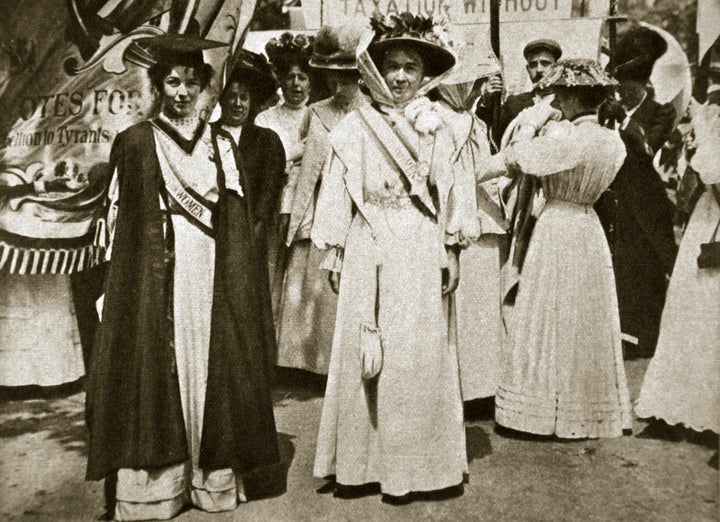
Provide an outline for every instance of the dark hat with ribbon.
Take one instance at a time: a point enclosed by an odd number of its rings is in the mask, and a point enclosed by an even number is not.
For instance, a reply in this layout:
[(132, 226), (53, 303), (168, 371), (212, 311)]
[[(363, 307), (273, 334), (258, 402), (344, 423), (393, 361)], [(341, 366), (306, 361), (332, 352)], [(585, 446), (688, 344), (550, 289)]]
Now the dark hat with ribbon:
[(619, 80), (632, 80), (647, 82), (651, 75), (655, 63), (667, 50), (667, 42), (659, 33), (646, 27), (637, 27), (629, 30), (620, 40), (615, 50), (613, 58), (613, 76)]
[(529, 60), (530, 56), (541, 51), (545, 51), (549, 53), (558, 61), (562, 55), (562, 48), (557, 41), (550, 39), (538, 39), (530, 42), (523, 48), (523, 55), (526, 60)]
[(135, 40), (136, 43), (147, 49), (155, 63), (193, 67), (201, 66), (205, 63), (203, 57), (203, 50), (219, 47), (228, 45), (225, 43), (201, 38), (198, 22), (192, 18), (184, 34), (168, 33), (152, 37), (146, 37)]
[(356, 70), (356, 51), (361, 38), (368, 28), (357, 25), (346, 25), (344, 26), (325, 26), (320, 29), (315, 37), (315, 41), (312, 56), (309, 63), (312, 67), (323, 69), (342, 70)]
[(243, 49), (238, 49), (234, 55), (232, 65), (227, 75), (226, 88), (233, 82), (239, 82), (245, 84), (251, 90), (251, 94), (258, 98), (260, 104), (275, 94), (279, 86), (274, 76), (271, 68), (267, 60), (263, 55)]
[(425, 71), (428, 76), (438, 76), (450, 70), (456, 64), (456, 57), (450, 49), (444, 33), (444, 29), (430, 17), (425, 17), (406, 12), (396, 15), (383, 16), (378, 14), (371, 18), (370, 25), (375, 34), (373, 40), (368, 47), (368, 51), (374, 63), (380, 67), (385, 56), (390, 49), (399, 44), (405, 44), (416, 50), (423, 59)]

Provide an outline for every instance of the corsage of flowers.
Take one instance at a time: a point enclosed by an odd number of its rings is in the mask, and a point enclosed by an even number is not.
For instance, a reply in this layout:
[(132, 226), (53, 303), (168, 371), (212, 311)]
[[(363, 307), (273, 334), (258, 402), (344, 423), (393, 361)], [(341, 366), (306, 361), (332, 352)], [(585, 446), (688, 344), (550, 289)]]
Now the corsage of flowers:
[(404, 111), (404, 115), (413, 125), (416, 131), (423, 135), (433, 134), (442, 126), (443, 122), (439, 106), (436, 102), (432, 102), (427, 98), (423, 96), (414, 100), (407, 105)]

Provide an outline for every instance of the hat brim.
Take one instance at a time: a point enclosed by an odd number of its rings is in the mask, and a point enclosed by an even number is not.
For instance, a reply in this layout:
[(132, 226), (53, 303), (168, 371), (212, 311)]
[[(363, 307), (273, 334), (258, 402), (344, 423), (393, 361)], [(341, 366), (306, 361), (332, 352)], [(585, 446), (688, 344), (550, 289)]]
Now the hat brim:
[(368, 51), (373, 61), (379, 69), (382, 67), (382, 60), (390, 49), (399, 45), (406, 45), (412, 47), (422, 57), (426, 75), (433, 77), (441, 75), (451, 69), (456, 64), (456, 57), (451, 51), (439, 45), (418, 38), (406, 36), (400, 36), (373, 42), (368, 46)]
[(308, 62), (310, 66), (316, 69), (325, 70), (358, 71), (357, 65), (354, 58), (352, 62), (342, 63), (326, 63), (316, 60), (312, 59)]
[(254, 69), (243, 67), (236, 67), (229, 77), (226, 88), (232, 83), (236, 81), (246, 85), (250, 88), (252, 96), (257, 98), (257, 102), (262, 103), (274, 95), (279, 87), (279, 85), (273, 76), (259, 72)]
[(204, 63), (202, 51), (227, 45), (226, 43), (212, 40), (208, 40), (188, 35), (173, 33), (167, 33), (157, 36), (140, 38), (134, 41), (148, 50), (154, 62), (169, 65), (181, 64), (182, 65), (197, 65)]

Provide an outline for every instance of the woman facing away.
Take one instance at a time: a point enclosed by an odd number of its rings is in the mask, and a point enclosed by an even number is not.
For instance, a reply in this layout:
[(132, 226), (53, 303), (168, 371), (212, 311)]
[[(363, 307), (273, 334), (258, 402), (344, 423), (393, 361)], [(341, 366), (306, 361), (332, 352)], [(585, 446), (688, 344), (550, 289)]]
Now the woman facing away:
[[(454, 311), (457, 321), (457, 344), (463, 401), (493, 397), (499, 382), (502, 370), (503, 327), (500, 276), (501, 249), (505, 247), (507, 226), (500, 205), (497, 178), (478, 184), (472, 196), (477, 204), (478, 214), (466, 228), (470, 235), (460, 239), (467, 244), (460, 259), (461, 281), (454, 295)], [(486, 126), (474, 113), (473, 106), (481, 94), (484, 82), (500, 71), (499, 63), (479, 54), (472, 45), (459, 48), (459, 63), (451, 74), (438, 87), (442, 106), (447, 109), (444, 118), (456, 135), (458, 146), (452, 161), (457, 176), (469, 175), (473, 177), (476, 170), (484, 168), (491, 155)]]
[(455, 149), (451, 132), (443, 126), (438, 107), (424, 97), (456, 63), (432, 20), (407, 14), (371, 20), (373, 30), (358, 47), (358, 68), (374, 102), (350, 112), (334, 129), (329, 138), (331, 150), (325, 167), (311, 234), (312, 242), (319, 248), (332, 250), (325, 264), (340, 292), (327, 385), (317, 445), (314, 473), (317, 477), (335, 476), (339, 495), (348, 487), (379, 483), (385, 502), (412, 501), (411, 493), (461, 487), (467, 464), (462, 406), (455, 346), (448, 341), (448, 319), (442, 299), (456, 288), (458, 279), (457, 228), (446, 218), (463, 214), (455, 203), (470, 200), (456, 197), (461, 187), (450, 168), (449, 154)]
[(515, 171), (540, 177), (547, 202), (536, 224), (526, 257), (515, 306), (510, 345), (506, 351), (505, 370), (496, 394), (496, 421), (501, 425), (518, 431), (569, 438), (617, 437), (631, 427), (630, 405), (622, 356), (618, 306), (608, 243), (592, 205), (614, 178), (625, 157), (625, 149), (618, 132), (604, 127), (598, 121), (597, 110), (615, 84), (593, 60), (574, 59), (558, 62), (541, 82), (541, 88), (551, 87), (556, 95), (552, 105), (539, 105), (525, 110), (509, 146), (493, 157), (488, 169), (493, 174)]
[(138, 41), (148, 47), (156, 62), (147, 72), (160, 100), (160, 116), (133, 126), (116, 136), (111, 153), (111, 166), (116, 170), (110, 187), (111, 209), (107, 225), (112, 232), (111, 255), (99, 340), (93, 352), (88, 381), (86, 420), (89, 432), (87, 479), (105, 479), (110, 511), (116, 520), (165, 519), (175, 516), (188, 502), (208, 512), (233, 510), (245, 498), (244, 475), (279, 462), (279, 452), (267, 375), (266, 335), (262, 313), (260, 279), (254, 275), (259, 263), (252, 221), (242, 186), (248, 186), (243, 174), (226, 162), (228, 145), (195, 116), (196, 100), (211, 78), (212, 69), (203, 62), (202, 49), (223, 45), (188, 35), (169, 34)]
[(368, 103), (367, 97), (360, 92), (358, 81), (360, 77), (355, 61), (356, 48), (364, 28), (357, 26), (333, 27), (327, 26), (318, 31), (310, 64), (322, 74), (336, 92), (332, 97), (310, 105), (300, 133), (306, 145), (299, 174), (294, 187), (286, 245), (290, 248), (288, 266), (285, 272), (278, 324), (278, 366), (297, 368), (326, 375), (328, 371), (337, 303), (336, 288), (331, 288), (325, 271), (320, 269), (325, 254), (311, 244), (310, 235), (323, 166), (327, 157), (329, 132), (351, 111)]
[[(696, 431), (710, 430), (720, 434), (720, 284), (720, 105), (716, 97), (715, 103), (693, 106), (692, 111), (696, 150), (689, 163), (705, 185), (705, 190), (696, 204), (680, 245), (677, 258), (669, 285), (656, 352), (647, 369), (635, 412), (641, 417), (655, 417), (672, 425), (681, 424)], [(720, 84), (720, 73), (713, 71), (715, 90)], [(706, 255), (714, 248), (715, 256)]]

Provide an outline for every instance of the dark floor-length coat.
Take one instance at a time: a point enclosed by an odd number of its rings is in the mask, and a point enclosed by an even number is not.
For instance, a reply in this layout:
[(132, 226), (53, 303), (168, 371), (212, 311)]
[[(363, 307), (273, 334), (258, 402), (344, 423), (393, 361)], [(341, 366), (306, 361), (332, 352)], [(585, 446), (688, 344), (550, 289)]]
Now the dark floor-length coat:
[(661, 179), (652, 164), (654, 155), (670, 137), (674, 126), (675, 111), (670, 104), (661, 105), (648, 96), (632, 115), (626, 128), (620, 131), (627, 150), (626, 160), (606, 194), (596, 203), (596, 209), (610, 240), (617, 286), (622, 332), (639, 340), (636, 347), (628, 345), (629, 355), (648, 357), (652, 355), (657, 339), (667, 285), (667, 277), (671, 274), (677, 250), (674, 238), (672, 218), (674, 210)]
[[(88, 479), (101, 479), (119, 468), (150, 469), (179, 463), (189, 459), (173, 348), (172, 307), (172, 258), (173, 246), (171, 220), (165, 235), (158, 195), (167, 198), (155, 148), (152, 124), (144, 121), (117, 135), (111, 155), (111, 164), (117, 169), (120, 193), (112, 257), (109, 267), (101, 329), (88, 376), (87, 421), (89, 432)], [(231, 468), (241, 473), (279, 463), (279, 453), (268, 379), (269, 368), (266, 323), (264, 310), (260, 252), (254, 232), (255, 220), (247, 198), (226, 189), (222, 168), (218, 168), (219, 199), (213, 210), (213, 226), (216, 244), (214, 287), (205, 409), (199, 466), (204, 470)], [(240, 186), (252, 186), (241, 169)]]
[[(264, 266), (258, 268), (258, 274), (262, 279), (259, 283), (263, 290), (262, 302), (269, 355), (273, 365), (276, 359), (276, 338), (273, 321), (271, 288), (267, 262), (269, 229), (277, 225), (281, 194), (286, 181), (285, 164), (285, 152), (279, 136), (272, 130), (250, 123), (243, 126), (238, 144), (233, 149), (238, 169), (245, 173), (247, 186), (244, 187), (251, 217), (258, 241), (259, 259), (263, 260)], [(234, 143), (230, 134), (218, 123), (212, 123), (213, 133), (223, 135)]]

